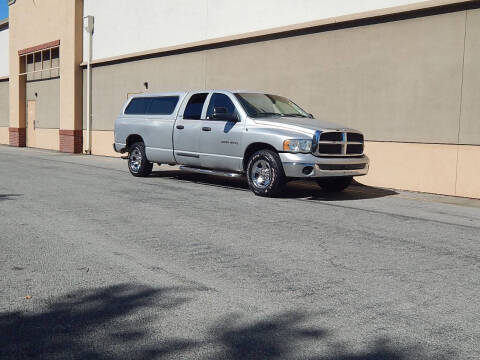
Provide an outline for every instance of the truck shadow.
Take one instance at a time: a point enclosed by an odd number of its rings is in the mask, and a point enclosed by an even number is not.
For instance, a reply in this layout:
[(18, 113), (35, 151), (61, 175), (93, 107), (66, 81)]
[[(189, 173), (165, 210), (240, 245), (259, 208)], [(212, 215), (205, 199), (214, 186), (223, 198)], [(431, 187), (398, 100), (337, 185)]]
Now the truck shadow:
[[(290, 181), (287, 186), (279, 198), (286, 199), (306, 199), (315, 201), (346, 201), (372, 199), (397, 195), (398, 193), (392, 190), (368, 186), (355, 182), (347, 189), (340, 193), (330, 193), (323, 191), (314, 181), (304, 181)], [(156, 171), (152, 172), (151, 177), (175, 179), (179, 181), (187, 182), (242, 191), (250, 191), (247, 182), (245, 178), (229, 178), (211, 175), (196, 174), (178, 170), (168, 170), (166, 171)]]

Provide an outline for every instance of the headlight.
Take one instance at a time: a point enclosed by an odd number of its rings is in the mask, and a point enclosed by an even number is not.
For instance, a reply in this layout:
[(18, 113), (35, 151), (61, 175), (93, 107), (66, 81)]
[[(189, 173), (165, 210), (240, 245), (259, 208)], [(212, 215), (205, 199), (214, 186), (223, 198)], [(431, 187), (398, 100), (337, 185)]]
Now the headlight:
[(283, 144), (283, 150), (287, 152), (298, 153), (310, 153), (312, 148), (312, 140), (285, 140)]

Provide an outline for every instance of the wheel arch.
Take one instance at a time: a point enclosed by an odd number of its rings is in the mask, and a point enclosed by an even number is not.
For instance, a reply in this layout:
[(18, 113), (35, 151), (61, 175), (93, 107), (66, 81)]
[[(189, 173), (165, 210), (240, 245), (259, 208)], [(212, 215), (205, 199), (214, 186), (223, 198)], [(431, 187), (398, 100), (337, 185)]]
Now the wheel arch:
[(126, 140), (126, 146), (127, 152), (131, 146), (132, 145), (137, 142), (141, 142), (145, 143), (143, 139), (140, 135), (136, 134), (132, 134), (128, 136)]
[(256, 142), (251, 144), (246, 148), (243, 159), (243, 168), (244, 172), (246, 172), (249, 159), (256, 152), (262, 150), (270, 150), (275, 152), (278, 153), (278, 152), (275, 148), (275, 147), (267, 143), (260, 142)]

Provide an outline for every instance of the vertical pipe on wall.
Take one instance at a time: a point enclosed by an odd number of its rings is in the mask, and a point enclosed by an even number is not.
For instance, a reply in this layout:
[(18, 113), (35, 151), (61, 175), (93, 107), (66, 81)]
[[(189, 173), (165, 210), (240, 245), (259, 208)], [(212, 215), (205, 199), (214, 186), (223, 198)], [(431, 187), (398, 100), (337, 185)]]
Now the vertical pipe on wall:
[(94, 26), (94, 20), (93, 16), (84, 16), (84, 25), (85, 29), (88, 34), (88, 43), (87, 66), (87, 111), (86, 134), (87, 132), (86, 141), (86, 147), (84, 151), (87, 154), (91, 154), (91, 134), (92, 112), (92, 76), (91, 72), (92, 50), (92, 45)]

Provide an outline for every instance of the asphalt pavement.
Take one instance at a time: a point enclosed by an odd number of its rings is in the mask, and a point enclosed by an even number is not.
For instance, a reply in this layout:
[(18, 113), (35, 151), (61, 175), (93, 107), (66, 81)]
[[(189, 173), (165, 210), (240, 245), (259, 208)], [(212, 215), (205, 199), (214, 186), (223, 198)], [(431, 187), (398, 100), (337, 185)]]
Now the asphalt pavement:
[(149, 178), (134, 178), (128, 173), (126, 160), (0, 146), (0, 359), (302, 359), (329, 360), (480, 359), (480, 201), (352, 185), (344, 194), (328, 195), (313, 183), (293, 182), (280, 199), (255, 198), (243, 181), (183, 173), (169, 166), (156, 167)]

